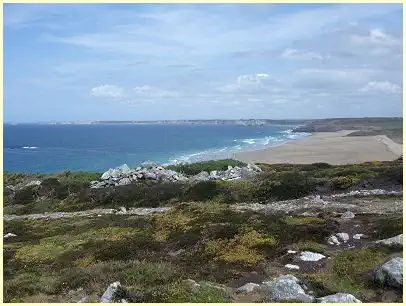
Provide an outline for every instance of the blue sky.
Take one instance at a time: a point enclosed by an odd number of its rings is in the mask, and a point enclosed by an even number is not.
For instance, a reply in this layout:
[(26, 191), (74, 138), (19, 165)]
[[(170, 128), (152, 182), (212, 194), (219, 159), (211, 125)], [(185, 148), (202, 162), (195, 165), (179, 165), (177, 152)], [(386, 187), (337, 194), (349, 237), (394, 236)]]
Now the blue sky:
[(273, 119), (382, 116), (402, 116), (402, 6), (398, 4), (221, 4), (52, 4), (4, 4), (4, 121), (10, 122), (60, 121), (71, 120), (124, 120), (269, 118)]

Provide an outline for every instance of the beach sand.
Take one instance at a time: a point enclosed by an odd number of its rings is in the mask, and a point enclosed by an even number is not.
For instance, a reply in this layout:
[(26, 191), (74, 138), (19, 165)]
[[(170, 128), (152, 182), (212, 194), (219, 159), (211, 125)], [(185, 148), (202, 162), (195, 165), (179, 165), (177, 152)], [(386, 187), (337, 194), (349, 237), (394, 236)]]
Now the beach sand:
[(307, 164), (323, 162), (334, 165), (359, 163), (371, 161), (389, 161), (398, 158), (402, 153), (402, 144), (396, 143), (384, 135), (372, 136), (366, 136), (346, 137), (346, 135), (353, 131), (340, 131), (338, 132), (331, 132), (315, 133), (311, 136), (303, 139), (290, 141), (280, 146), (255, 151), (236, 153), (233, 156), (234, 159), (249, 163), (265, 163), (274, 164), (278, 163)]

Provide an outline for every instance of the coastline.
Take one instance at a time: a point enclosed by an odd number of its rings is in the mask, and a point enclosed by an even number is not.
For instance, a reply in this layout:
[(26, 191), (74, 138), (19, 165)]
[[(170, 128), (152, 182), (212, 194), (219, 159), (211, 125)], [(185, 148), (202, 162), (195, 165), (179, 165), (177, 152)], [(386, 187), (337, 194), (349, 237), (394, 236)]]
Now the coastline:
[(389, 161), (398, 158), (402, 153), (402, 144), (396, 143), (385, 135), (367, 136), (359, 136), (345, 137), (354, 130), (344, 130), (336, 132), (317, 132), (305, 138), (294, 140), (290, 140), (283, 144), (268, 148), (259, 150), (234, 153), (231, 158), (248, 163), (264, 163), (273, 164), (286, 163), (295, 164), (328, 163), (334, 165), (353, 164), (374, 161)]

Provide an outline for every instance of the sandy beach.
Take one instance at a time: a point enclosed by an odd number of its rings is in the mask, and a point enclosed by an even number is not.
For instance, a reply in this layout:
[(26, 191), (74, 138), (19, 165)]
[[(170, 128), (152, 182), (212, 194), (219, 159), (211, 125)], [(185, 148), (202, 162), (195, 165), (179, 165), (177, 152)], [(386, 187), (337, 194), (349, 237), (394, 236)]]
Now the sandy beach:
[(278, 163), (309, 164), (319, 162), (324, 162), (334, 165), (360, 163), (371, 161), (385, 161), (394, 160), (402, 154), (402, 144), (396, 143), (384, 135), (347, 137), (345, 136), (353, 131), (340, 131), (338, 132), (331, 132), (315, 133), (311, 136), (303, 139), (290, 141), (280, 146), (254, 151), (237, 153), (233, 155), (234, 159), (249, 163), (266, 163), (273, 164)]

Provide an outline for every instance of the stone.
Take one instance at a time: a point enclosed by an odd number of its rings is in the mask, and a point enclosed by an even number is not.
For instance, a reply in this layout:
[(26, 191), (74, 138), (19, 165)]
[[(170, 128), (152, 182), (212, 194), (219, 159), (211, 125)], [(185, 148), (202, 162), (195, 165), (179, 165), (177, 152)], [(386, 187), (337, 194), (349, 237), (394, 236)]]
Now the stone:
[(199, 182), (200, 181), (205, 181), (211, 179), (208, 177), (210, 177), (209, 173), (205, 171), (203, 171), (198, 174), (192, 177), (191, 180)]
[(353, 295), (346, 293), (335, 293), (337, 294), (330, 295), (323, 297), (317, 299), (317, 303), (362, 303), (360, 300), (356, 299)]
[(294, 254), (298, 252), (293, 250), (292, 250), (288, 250), (287, 253), (290, 254)]
[(350, 211), (348, 211), (346, 212), (341, 215), (341, 219), (351, 219), (355, 217), (355, 214)]
[(27, 184), (26, 183), (26, 187), (34, 186), (38, 186), (41, 185), (41, 181), (37, 180), (33, 180), (35, 181), (32, 181)]
[(375, 279), (384, 285), (389, 287), (400, 288), (401, 290), (403, 283), (403, 259), (400, 257), (396, 257), (386, 262), (380, 267), (375, 271)]
[(304, 261), (318, 261), (324, 258), (325, 258), (325, 256), (321, 254), (317, 253), (315, 253), (308, 251), (303, 251), (305, 252), (301, 252), (300, 257), (301, 260)]
[(127, 213), (127, 209), (124, 207), (120, 207), (120, 212), (125, 213)]
[(389, 246), (403, 246), (403, 234), (400, 234), (400, 235), (393, 237), (381, 240), (376, 241), (377, 244), (383, 244)]
[(17, 235), (13, 233), (8, 233), (4, 235), (4, 237), (5, 239), (13, 237), (16, 237)]
[(256, 172), (262, 172), (261, 168), (258, 166), (254, 164), (249, 164), (248, 163), (247, 168), (252, 170)]
[(110, 284), (100, 299), (100, 302), (103, 303), (112, 303), (117, 302), (113, 299), (119, 298), (115, 295), (118, 295), (123, 288), (122, 287), (119, 281)]
[(229, 165), (227, 168), (227, 170), (233, 170), (233, 167)]
[(122, 174), (120, 170), (118, 169), (113, 169), (110, 173), (111, 178), (115, 179), (119, 179)]
[(333, 245), (339, 245), (341, 244), (336, 236), (332, 235), (327, 239), (328, 244)]
[(131, 180), (128, 178), (122, 178), (122, 180), (121, 178), (117, 184), (119, 186), (127, 185), (131, 184)]
[(290, 270), (299, 270), (300, 268), (298, 265), (286, 264), (285, 267), (286, 268)]
[(278, 278), (276, 278), (270, 281), (262, 282), (266, 287), (267, 298), (265, 298), (265, 302), (278, 301), (292, 301), (313, 302), (315, 297), (306, 294), (304, 290), (299, 283), (298, 279), (292, 275), (283, 275)]
[(154, 173), (152, 172), (148, 172), (144, 174), (145, 179), (150, 179), (155, 180), (157, 179), (157, 175)]
[(139, 167), (138, 167), (134, 170), (139, 171), (143, 168)]
[(364, 234), (355, 234), (354, 236), (353, 234), (353, 239), (358, 240), (360, 240), (362, 236), (363, 238)]
[(255, 283), (246, 283), (246, 284), (236, 289), (236, 292), (239, 293), (250, 293), (255, 291), (259, 289), (260, 287), (260, 285)]
[(337, 233), (336, 236), (342, 240), (342, 241), (347, 242), (349, 239), (349, 235), (346, 233)]
[(109, 169), (109, 170), (103, 173), (101, 177), (102, 180), (107, 180), (111, 178), (111, 174), (113, 170), (114, 169)]
[(118, 166), (118, 170), (120, 170), (123, 175), (128, 174), (132, 171), (131, 170), (128, 166), (127, 164), (125, 164), (121, 165), (119, 168)]

